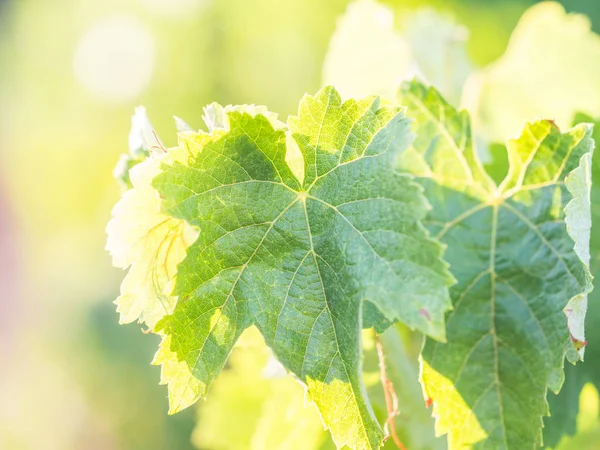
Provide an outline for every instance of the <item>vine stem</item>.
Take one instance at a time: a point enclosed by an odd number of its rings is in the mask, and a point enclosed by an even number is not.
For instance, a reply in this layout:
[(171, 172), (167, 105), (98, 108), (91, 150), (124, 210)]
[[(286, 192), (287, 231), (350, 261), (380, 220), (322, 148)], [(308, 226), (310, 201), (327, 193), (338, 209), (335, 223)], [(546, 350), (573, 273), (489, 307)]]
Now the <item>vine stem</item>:
[(384, 431), (387, 435), (386, 439), (390, 436), (399, 450), (407, 450), (398, 436), (396, 430), (394, 418), (399, 414), (398, 405), (398, 399), (392, 383), (387, 376), (385, 358), (381, 341), (378, 335), (375, 335), (375, 340), (379, 361), (380, 375), (383, 388), (388, 416), (384, 426)]

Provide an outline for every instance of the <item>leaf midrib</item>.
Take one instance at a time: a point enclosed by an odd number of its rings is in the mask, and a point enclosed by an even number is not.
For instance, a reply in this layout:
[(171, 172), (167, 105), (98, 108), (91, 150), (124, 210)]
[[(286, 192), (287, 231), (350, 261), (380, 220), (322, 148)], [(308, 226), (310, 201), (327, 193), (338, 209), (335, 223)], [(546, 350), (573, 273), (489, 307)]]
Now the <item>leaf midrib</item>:
[[(257, 246), (246, 262), (242, 265), (239, 273), (232, 285), (231, 289), (222, 305), (217, 309), (220, 313), (219, 317), (212, 325), (208, 332), (204, 341), (199, 349), (197, 350), (198, 354), (194, 362), (193, 366), (195, 369), (202, 355), (202, 352), (212, 333), (223, 316), (222, 311), (232, 297), (235, 303), (237, 301), (233, 295), (233, 292), (245, 270), (260, 248), (277, 221), (299, 200), (295, 199), (274, 219)], [(186, 384), (186, 387), (181, 397), (184, 398), (191, 385), (190, 380), (195, 377), (190, 369), (190, 375)], [(202, 286), (206, 283), (203, 283), (199, 286)]]
[[(483, 210), (488, 207), (492, 208), (492, 217), (490, 237), (490, 258), (488, 267), (477, 275), (460, 294), (458, 299), (448, 317), (447, 322), (457, 312), (461, 302), (471, 290), (486, 274), (490, 274), (490, 330), (480, 337), (466, 356), (462, 367), (454, 378), (454, 384), (458, 381), (459, 374), (467, 364), (473, 351), (486, 336), (490, 335), (493, 341), (494, 357), (494, 382), (484, 390), (470, 409), (471, 413), (482, 396), (495, 384), (497, 391), (499, 414), (503, 433), (504, 445), (508, 449), (507, 435), (504, 417), (499, 366), (498, 346), (501, 342), (497, 335), (496, 328), (495, 300), (496, 294), (495, 286), (497, 281), (504, 283), (523, 301), (535, 320), (548, 347), (547, 336), (537, 316), (519, 292), (514, 290), (514, 287), (497, 275), (495, 271), (495, 263), (499, 209), (503, 208), (515, 216), (537, 235), (543, 245), (548, 248), (563, 265), (571, 277), (577, 282), (579, 281), (569, 269), (564, 259), (554, 247), (540, 232), (536, 226), (511, 205), (507, 201), (510, 197), (498, 203), (492, 204), (483, 203), (474, 207), (458, 216), (461, 220), (451, 220), (452, 225), (449, 229), (474, 214)], [(437, 344), (432, 358), (436, 360), (437, 350), (441, 345)], [(564, 224), (564, 218), (559, 221)], [(516, 191), (513, 195), (519, 194)], [(446, 230), (441, 235), (445, 234)]]
[[(325, 290), (318, 259), (329, 265), (326, 260), (315, 252), (313, 242), (309, 216), (306, 206), (306, 201), (301, 200), (300, 195), (304, 194), (306, 199), (314, 200), (333, 210), (348, 223), (351, 227), (368, 245), (375, 257), (385, 262), (392, 271), (392, 267), (387, 260), (379, 255), (366, 238), (350, 221), (345, 215), (334, 206), (319, 198), (306, 193), (294, 189), (281, 182), (251, 179), (240, 182), (217, 186), (202, 192), (196, 193), (171, 207), (176, 207), (194, 198), (204, 195), (209, 195), (220, 189), (251, 183), (265, 183), (280, 186), (291, 192), (296, 196), (272, 221), (248, 225), (255, 226), (271, 223), (246, 263), (241, 266), (237, 266), (240, 270), (238, 275), (232, 284), (230, 291), (222, 305), (218, 308), (221, 312), (232, 298), (236, 301), (233, 292), (246, 269), (260, 249), (277, 222), (284, 217), (289, 210), (298, 202), (302, 202), (304, 209), (304, 213), (307, 224), (307, 233), (309, 238), (310, 250), (302, 259), (296, 271), (300, 269), (308, 255), (312, 253), (325, 300), (325, 309), (328, 313), (335, 338), (337, 350), (330, 363), (339, 355), (352, 393), (350, 400), (354, 402), (361, 422), (361, 433), (365, 442), (371, 447), (363, 412), (359, 406), (354, 386), (350, 379), (347, 364), (340, 349), (340, 344), (329, 303)], [(208, 338), (223, 317), (222, 313), (211, 327), (201, 347), (198, 351), (198, 355), (192, 367), (196, 367)], [(317, 178), (322, 179), (341, 166), (357, 162), (362, 159), (380, 157), (380, 154), (367, 156), (363, 155), (350, 161), (341, 163), (326, 173)], [(227, 232), (205, 247), (207, 247), (227, 235), (238, 230), (239, 228)], [(184, 397), (190, 387), (189, 381), (193, 378), (191, 374), (182, 397)], [(286, 293), (279, 316), (283, 310), (288, 297)], [(293, 282), (294, 276), (288, 287), (288, 292)], [(210, 280), (204, 280), (200, 286), (205, 284)], [(278, 330), (276, 326), (275, 336)]]
[[(356, 393), (348, 371), (347, 365), (340, 348), (340, 344), (335, 325), (333, 319), (333, 315), (329, 305), (329, 299), (326, 293), (317, 257), (318, 256), (314, 249), (309, 216), (306, 205), (306, 201), (303, 201), (305, 215), (310, 245), (310, 251), (313, 256), (319, 278), (325, 301), (325, 307), (328, 313), (335, 339), (337, 350), (336, 354), (332, 358), (330, 362), (330, 366), (326, 375), (325, 379), (328, 377), (331, 367), (336, 356), (339, 355), (352, 393), (352, 399), (357, 409), (361, 424), (362, 427), (363, 439), (371, 446), (368, 435), (366, 430), (366, 426), (363, 415), (358, 403)], [(306, 361), (306, 354), (310, 340), (308, 341), (303, 363), (302, 371), (304, 374), (304, 361)], [(319, 256), (325, 263), (329, 265), (325, 259)], [(330, 267), (335, 275), (337, 278), (337, 273)], [(361, 347), (360, 342), (360, 333), (359, 336), (359, 348)], [(318, 317), (314, 320), (316, 325)], [(360, 323), (360, 328), (362, 328), (362, 323)], [(360, 359), (358, 363), (360, 365)]]
[(508, 450), (508, 446), (504, 416), (502, 396), (500, 386), (499, 362), (498, 349), (498, 338), (496, 330), (496, 321), (495, 306), (496, 298), (495, 284), (496, 280), (495, 265), (497, 238), (498, 214), (499, 205), (493, 205), (492, 220), (492, 225), (490, 243), (490, 259), (489, 263), (490, 281), (490, 331), (492, 338), (494, 353), (494, 378), (496, 385), (499, 412), (505, 448)]

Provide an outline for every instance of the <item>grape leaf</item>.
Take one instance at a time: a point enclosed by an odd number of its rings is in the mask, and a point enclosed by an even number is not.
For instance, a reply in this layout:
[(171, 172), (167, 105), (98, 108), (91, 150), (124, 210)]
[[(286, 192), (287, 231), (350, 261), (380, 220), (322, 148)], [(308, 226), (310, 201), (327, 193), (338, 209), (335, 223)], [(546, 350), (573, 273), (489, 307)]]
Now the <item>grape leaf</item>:
[(194, 128), (190, 125), (184, 120), (176, 116), (173, 116), (176, 126), (178, 132), (180, 133), (195, 132)]
[(122, 198), (113, 209), (112, 218), (107, 227), (107, 249), (113, 257), (113, 266), (130, 269), (121, 286), (121, 295), (116, 301), (121, 323), (129, 323), (138, 320), (145, 323), (152, 329), (161, 318), (171, 313), (177, 300), (172, 294), (177, 266), (186, 255), (187, 247), (197, 239), (198, 231), (182, 220), (171, 217), (162, 211), (162, 203), (157, 191), (151, 185), (153, 178), (161, 172), (160, 163), (179, 161), (184, 162), (189, 155), (188, 141), (197, 135), (208, 140), (218, 138), (228, 127), (227, 113), (231, 111), (245, 112), (252, 115), (260, 113), (266, 116), (274, 127), (280, 128), (285, 125), (263, 106), (251, 105), (222, 106), (213, 102), (204, 109), (204, 119), (211, 133), (196, 132), (180, 118), (174, 117), (179, 133), (179, 146), (167, 151), (156, 134), (148, 118), (144, 107), (137, 107), (131, 121), (131, 131), (129, 137), (129, 154), (122, 155), (114, 174), (116, 179), (127, 189)]
[(121, 286), (121, 294), (115, 302), (120, 316), (120, 323), (130, 323), (136, 320), (144, 322), (152, 329), (163, 316), (171, 313), (177, 299), (171, 294), (173, 289), (172, 282), (179, 264), (185, 256), (187, 247), (195, 240), (197, 233), (182, 220), (171, 217), (161, 212), (161, 202), (156, 192), (151, 186), (152, 178), (160, 172), (157, 160), (151, 158), (137, 165), (130, 170), (130, 176), (134, 187), (125, 193), (113, 210), (113, 218), (109, 223), (107, 229), (108, 236), (107, 247), (113, 257), (113, 266), (124, 268), (131, 267)]
[[(121, 286), (121, 294), (115, 302), (120, 316), (120, 323), (128, 323), (138, 320), (146, 323), (151, 330), (163, 316), (172, 312), (176, 299), (172, 294), (173, 281), (178, 265), (186, 255), (186, 249), (197, 237), (197, 232), (182, 220), (170, 217), (161, 211), (161, 202), (157, 192), (151, 186), (152, 179), (160, 172), (160, 160), (173, 161), (181, 156), (181, 151), (174, 149), (168, 153), (161, 149), (162, 145), (155, 133), (143, 107), (137, 107), (132, 118), (132, 124), (129, 140), (129, 154), (122, 156), (115, 170), (115, 176), (126, 190), (122, 198), (113, 209), (112, 218), (107, 227), (107, 249), (113, 257), (113, 266), (130, 269)], [(158, 151), (151, 151), (154, 146)]]
[(131, 119), (131, 130), (129, 136), (129, 153), (121, 156), (113, 174), (125, 192), (122, 198), (112, 210), (112, 218), (107, 227), (108, 238), (106, 248), (112, 256), (114, 266), (124, 269), (131, 267), (121, 286), (121, 296), (115, 301), (120, 317), (120, 323), (128, 323), (138, 320), (147, 324), (151, 328), (165, 315), (171, 313), (176, 300), (171, 294), (173, 288), (171, 281), (176, 271), (176, 266), (183, 259), (187, 245), (196, 239), (189, 232), (187, 237), (190, 242), (186, 242), (183, 232), (186, 226), (184, 221), (172, 218), (162, 213), (160, 200), (156, 192), (151, 186), (151, 180), (160, 172), (158, 160), (165, 154), (155, 154), (149, 158), (152, 146), (156, 144), (161, 145), (147, 116), (145, 108), (137, 107)]
[(441, 258), (441, 246), (430, 239), (419, 221), (427, 213), (428, 205), (412, 178), (394, 171), (392, 162), (410, 140), (409, 123), (401, 109), (380, 107), (378, 98), (343, 102), (334, 88), (325, 88), (315, 96), (306, 96), (300, 104), (299, 116), (288, 119), (291, 135), (304, 158), (304, 178), (299, 181), (286, 162), (286, 132), (273, 127), (266, 117), (233, 111), (226, 114), (230, 127), (216, 139), (187, 133), (188, 162), (165, 165), (152, 184), (162, 196), (164, 212), (200, 228), (201, 233), (178, 268), (175, 293), (180, 298), (171, 316), (166, 316), (156, 327), (165, 337), (155, 362), (164, 362), (162, 380), (169, 383), (171, 410), (175, 411), (206, 395), (211, 384), (223, 367), (232, 348), (242, 331), (254, 323), (281, 363), (307, 386), (307, 396), (316, 404), (338, 447), (379, 448), (383, 436), (363, 390), (360, 355), (363, 301), (388, 320), (399, 320), (437, 339), (444, 339), (444, 312), (450, 307), (447, 286), (454, 282)]
[[(576, 14), (567, 14), (559, 3), (546, 2), (534, 6), (524, 14), (513, 34), (510, 45), (504, 56), (491, 66), (475, 74), (467, 83), (465, 92), (471, 94), (464, 98), (464, 105), (473, 112), (475, 122), (481, 132), (490, 139), (498, 139), (514, 131), (521, 121), (534, 117), (550, 117), (561, 126), (579, 122), (592, 122), (590, 115), (575, 114), (582, 110), (597, 117), (600, 113), (599, 93), (597, 80), (600, 75), (600, 37), (591, 31), (589, 21), (586, 17)], [(586, 352), (593, 352), (584, 363), (575, 367), (567, 367), (565, 387), (558, 396), (548, 393), (551, 417), (545, 418), (544, 441), (547, 445), (554, 446), (563, 434), (574, 433), (579, 404), (577, 393), (588, 380), (600, 387), (599, 371), (594, 353), (600, 345), (600, 337), (594, 337), (600, 327), (600, 316), (595, 309), (600, 299), (597, 290), (591, 297), (586, 327), (588, 332)], [(593, 211), (599, 207), (600, 195), (595, 187), (592, 191), (592, 211), (595, 219), (600, 216)], [(600, 272), (595, 267), (599, 267), (592, 252), (591, 272), (596, 277)], [(597, 160), (593, 165), (594, 179), (600, 173)], [(600, 248), (594, 242), (595, 237), (593, 232), (591, 248)], [(577, 83), (568, 82), (575, 79)]]
[(561, 4), (556, 2), (542, 2), (533, 6), (524, 13), (512, 35), (506, 53), (493, 64), (472, 75), (467, 81), (464, 91), (463, 105), (473, 114), (473, 119), (479, 133), (491, 142), (502, 142), (506, 136), (514, 135), (524, 122), (536, 118), (546, 118), (554, 120), (560, 127), (569, 127), (575, 113), (581, 111), (596, 116), (600, 115), (600, 97), (598, 80), (600, 76), (600, 37), (591, 31), (589, 19), (581, 14), (567, 14)]
[(548, 388), (558, 392), (563, 381), (563, 365), (565, 353), (577, 359), (576, 345), (571, 341), (569, 328), (581, 328), (582, 315), (571, 315), (569, 324), (564, 310), (571, 298), (578, 302), (591, 290), (591, 275), (582, 259), (589, 234), (590, 163), (593, 146), (590, 125), (582, 125), (562, 134), (550, 120), (527, 124), (521, 136), (508, 142), (509, 173), (498, 188), (483, 170), (473, 149), (469, 118), (466, 112), (452, 109), (435, 90), (414, 82), (403, 86), (399, 100), (407, 105), (416, 125), (418, 136), (412, 147), (401, 155), (400, 168), (414, 174), (421, 183), (433, 207), (427, 220), (429, 231), (447, 245), (446, 255), (458, 283), (451, 291), (454, 309), (447, 317), (447, 344), (439, 344), (427, 338), (422, 355), (422, 383), (426, 397), (433, 402), (437, 433), (448, 433), (449, 447), (523, 449), (541, 445), (542, 416), (548, 413), (546, 394)]
[[(575, 433), (577, 417), (579, 410), (579, 399), (581, 390), (587, 382), (592, 382), (600, 391), (600, 291), (596, 289), (591, 294), (586, 319), (586, 357), (584, 363), (574, 366), (568, 365), (565, 370), (565, 383), (561, 391), (557, 396), (549, 392), (548, 397), (551, 416), (544, 419), (544, 444), (554, 448), (563, 435), (571, 435)], [(590, 250), (591, 255), (590, 266), (591, 273), (595, 278), (600, 276), (600, 233), (591, 233)], [(591, 202), (592, 224), (600, 219), (600, 188), (593, 184), (591, 192)], [(600, 129), (598, 125), (598, 121), (587, 115), (579, 113), (575, 115), (573, 123), (588, 122), (594, 124), (593, 138), (596, 143), (600, 137)], [(595, 157), (592, 164), (592, 179), (600, 179), (600, 161)]]
[(402, 31), (395, 30), (393, 9), (372, 0), (360, 0), (349, 4), (346, 13), (338, 20), (335, 32), (331, 38), (323, 67), (323, 84), (334, 84), (344, 96), (361, 96), (377, 94), (393, 100), (400, 81), (412, 79), (416, 75), (439, 87), (445, 95), (453, 101), (458, 102), (465, 81), (472, 67), (466, 51), (467, 30), (454, 22), (453, 18), (429, 8), (418, 9), (401, 17)]
[(147, 115), (145, 107), (137, 107), (131, 119), (131, 127), (129, 137), (129, 153), (122, 154), (113, 172), (113, 176), (119, 183), (124, 192), (133, 187), (130, 177), (130, 171), (134, 166), (147, 159), (150, 154), (150, 150), (155, 146), (162, 146)]
[(394, 15), (391, 9), (372, 0), (361, 0), (349, 4), (346, 13), (338, 19), (336, 29), (330, 40), (328, 50), (323, 65), (323, 84), (333, 84), (345, 96), (355, 96), (360, 97), (373, 94), (380, 95), (392, 99), (397, 86), (404, 75), (414, 76), (414, 68), (412, 64), (410, 46), (398, 31), (394, 30)]
[(457, 104), (460, 100), (465, 82), (474, 67), (467, 52), (467, 44), (469, 37), (469, 30), (455, 21), (451, 15), (439, 12), (431, 8), (423, 8), (403, 17), (403, 33), (410, 46), (412, 56), (420, 74), (427, 83), (436, 86), (445, 97), (453, 104)]
[[(166, 151), (155, 133), (143, 107), (136, 108), (129, 138), (129, 153), (120, 159), (115, 176), (127, 190), (112, 211), (113, 217), (107, 227), (107, 249), (113, 257), (113, 265), (125, 269), (129, 267), (129, 271), (121, 286), (121, 294), (115, 302), (120, 316), (120, 323), (129, 323), (136, 320), (146, 323), (153, 332), (157, 322), (166, 315), (172, 313), (178, 298), (172, 294), (177, 267), (186, 255), (187, 247), (197, 239), (198, 231), (182, 220), (171, 217), (162, 211), (162, 203), (158, 193), (151, 185), (152, 180), (160, 171), (160, 162), (186, 161), (189, 154), (189, 140), (195, 141), (202, 139), (209, 140), (219, 138), (228, 128), (227, 112), (236, 111), (255, 115), (259, 113), (265, 114), (274, 127), (281, 128), (284, 124), (277, 120), (277, 115), (268, 112), (264, 106), (249, 105), (223, 106), (213, 103), (204, 109), (204, 119), (211, 133), (196, 132), (180, 118), (174, 118), (179, 132), (179, 146)], [(163, 384), (171, 371), (182, 373), (187, 370), (168, 349), (169, 337), (163, 336), (163, 341), (154, 361), (155, 365), (163, 363)], [(174, 392), (191, 392), (184, 386), (171, 386), (172, 397), (178, 397)]]

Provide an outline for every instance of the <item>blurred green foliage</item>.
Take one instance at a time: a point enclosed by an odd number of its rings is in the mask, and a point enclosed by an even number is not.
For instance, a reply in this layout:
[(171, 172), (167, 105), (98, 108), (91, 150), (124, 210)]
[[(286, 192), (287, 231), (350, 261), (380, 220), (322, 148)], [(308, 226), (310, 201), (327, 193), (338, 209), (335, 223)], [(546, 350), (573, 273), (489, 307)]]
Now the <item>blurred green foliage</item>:
[[(104, 0), (4, 0), (0, 5), (0, 187), (9, 200), (0, 211), (3, 219), (11, 218), (8, 238), (19, 249), (11, 277), (18, 285), (17, 293), (2, 302), (14, 302), (19, 308), (8, 308), (12, 333), (0, 329), (2, 366), (11, 368), (0, 373), (0, 449), (191, 449), (193, 411), (167, 417), (166, 388), (158, 386), (159, 369), (148, 367), (157, 342), (141, 334), (138, 326), (119, 327), (111, 300), (116, 297), (122, 273), (112, 268), (104, 247), (104, 227), (119, 190), (110, 173), (120, 154), (126, 151), (130, 116), (135, 105), (145, 104), (160, 135), (175, 136), (172, 113), (199, 127), (202, 106), (211, 102), (265, 104), (284, 116), (293, 112), (302, 94), (319, 89), (322, 63), (338, 17), (346, 8), (348, 0)], [(476, 66), (486, 65), (502, 55), (514, 26), (525, 9), (536, 2), (532, 0), (386, 0), (400, 18), (405, 10), (428, 5), (451, 13), (470, 30), (469, 53)], [(132, 25), (135, 39), (148, 44), (150, 60), (142, 60), (149, 83), (133, 94), (103, 95), (102, 89), (113, 92), (119, 78), (135, 71), (135, 60), (117, 51), (128, 43), (107, 41), (92, 53), (84, 45), (91, 29), (101, 29), (111, 17)], [(597, 449), (600, 441), (596, 392), (590, 386), (582, 396), (583, 411), (577, 423), (572, 414), (566, 419), (583, 433), (563, 441), (562, 449)], [(587, 13), (595, 31), (600, 31), (600, 3), (596, 0), (562, 0), (567, 10)], [(590, 327), (590, 341), (587, 359), (599, 361), (600, 338), (595, 335), (600, 326)], [(598, 308), (590, 308), (590, 317), (598, 316)], [(100, 88), (89, 89), (99, 78)], [(578, 384), (591, 380), (587, 374)]]

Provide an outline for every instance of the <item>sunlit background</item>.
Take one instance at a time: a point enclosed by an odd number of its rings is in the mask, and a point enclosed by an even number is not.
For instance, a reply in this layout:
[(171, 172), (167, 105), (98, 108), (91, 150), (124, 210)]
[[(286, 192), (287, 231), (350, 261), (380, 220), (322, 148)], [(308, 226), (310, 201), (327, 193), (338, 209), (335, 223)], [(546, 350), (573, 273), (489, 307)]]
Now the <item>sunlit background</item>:
[[(124, 272), (113, 268), (105, 248), (105, 226), (121, 191), (111, 175), (119, 154), (127, 151), (130, 117), (135, 106), (143, 104), (165, 145), (175, 145), (173, 114), (200, 128), (202, 107), (210, 102), (266, 104), (283, 118), (294, 111), (302, 94), (317, 91), (323, 81), (323, 64), (337, 18), (345, 12), (348, 0), (0, 0), (0, 449), (215, 449), (246, 448), (244, 441), (231, 448), (205, 429), (193, 433), (197, 417), (195, 408), (167, 417), (167, 388), (158, 385), (160, 368), (149, 365), (159, 340), (142, 334), (139, 325), (120, 326), (113, 302)], [(407, 32), (409, 12), (427, 5), (451, 15), (464, 27), (467, 56), (473, 69), (489, 65), (505, 52), (510, 35), (524, 11), (536, 2), (529, 0), (401, 0), (384, 2), (396, 12), (390, 26)], [(564, 441), (561, 449), (600, 449), (597, 392), (590, 384), (584, 391), (578, 424), (580, 436)], [(564, 8), (589, 15), (594, 31), (600, 31), (600, 2), (596, 0), (563, 0)], [(599, 117), (600, 80), (597, 76), (589, 113)], [(234, 434), (245, 419), (232, 414), (229, 426)], [(581, 62), (582, 72), (589, 63), (598, 75), (600, 60)], [(416, 49), (427, 54), (428, 40), (413, 43)], [(200, 415), (200, 420), (218, 420)]]

